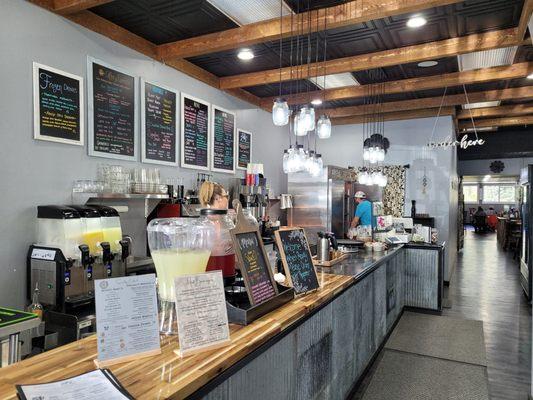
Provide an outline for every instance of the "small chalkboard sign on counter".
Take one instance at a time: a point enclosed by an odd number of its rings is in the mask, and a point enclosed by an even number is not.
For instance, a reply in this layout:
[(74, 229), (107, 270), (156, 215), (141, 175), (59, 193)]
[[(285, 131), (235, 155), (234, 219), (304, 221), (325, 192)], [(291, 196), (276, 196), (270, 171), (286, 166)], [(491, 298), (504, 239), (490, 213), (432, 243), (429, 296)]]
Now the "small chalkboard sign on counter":
[(272, 272), (269, 261), (261, 236), (257, 227), (248, 222), (243, 215), (241, 207), (238, 200), (234, 200), (234, 206), (237, 212), (237, 223), (235, 228), (230, 231), (232, 238), (238, 263), (245, 285), (250, 303), (253, 306), (263, 303), (279, 294)]
[(235, 143), (236, 119), (235, 114), (230, 111), (221, 108), (217, 106), (213, 106), (212, 114), (212, 146), (211, 169), (212, 171), (235, 174)]
[(33, 90), (34, 112), (34, 138), (37, 139), (83, 146), (85, 134), (84, 125), (85, 121), (84, 110), (83, 78), (63, 71), (33, 62)]
[(251, 163), (252, 157), (252, 133), (238, 128), (237, 138), (238, 136), (237, 149), (238, 154), (237, 157), (237, 168), (239, 169), (246, 170), (248, 164)]
[(290, 284), (294, 289), (296, 294), (302, 294), (319, 288), (319, 283), (306, 236), (303, 228), (285, 228), (275, 232), (276, 243), (280, 253), (286, 276)]
[(142, 162), (178, 166), (177, 130), (177, 117), (178, 95), (173, 89), (141, 79), (141, 130), (142, 154), (141, 158)]
[(107, 64), (101, 61), (88, 57), (88, 115), (89, 137), (89, 155), (94, 156), (127, 160), (135, 160), (137, 156), (137, 140), (138, 120), (136, 99), (138, 91), (137, 78), (122, 69)]
[(204, 101), (189, 95), (182, 93), (181, 96), (181, 167), (202, 170), (209, 170), (209, 159), (210, 137), (209, 132), (210, 104)]

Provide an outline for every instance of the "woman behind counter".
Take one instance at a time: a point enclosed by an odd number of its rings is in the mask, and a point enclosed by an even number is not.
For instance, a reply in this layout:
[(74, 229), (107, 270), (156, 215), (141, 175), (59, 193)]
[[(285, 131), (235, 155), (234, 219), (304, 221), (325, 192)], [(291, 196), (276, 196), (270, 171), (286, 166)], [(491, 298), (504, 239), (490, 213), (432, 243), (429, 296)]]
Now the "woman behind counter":
[(217, 183), (209, 181), (204, 181), (200, 187), (199, 198), (202, 207), (208, 208), (221, 209), (228, 209), (228, 200), (229, 196), (227, 192), (223, 186)]

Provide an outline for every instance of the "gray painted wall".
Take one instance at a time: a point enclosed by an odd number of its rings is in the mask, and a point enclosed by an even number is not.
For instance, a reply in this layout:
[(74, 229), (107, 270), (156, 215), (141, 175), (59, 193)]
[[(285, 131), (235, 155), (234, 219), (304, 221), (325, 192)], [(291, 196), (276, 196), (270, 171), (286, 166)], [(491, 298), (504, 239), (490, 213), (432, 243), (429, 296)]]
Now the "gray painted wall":
[[(391, 144), (385, 163), (392, 165), (399, 165), (410, 164), (407, 174), (406, 183), (405, 215), (410, 215), (411, 200), (417, 200), (417, 212), (426, 213), (436, 218), (436, 226), (439, 230), (439, 240), (447, 242), (445, 274), (445, 281), (449, 279), (456, 263), (457, 219), (457, 190), (452, 188), (452, 182), (457, 179), (456, 167), (457, 163), (456, 152), (454, 148), (429, 150), (425, 145), (430, 141), (432, 129), (435, 122), (435, 118), (427, 118), (414, 120), (385, 122), (385, 132)], [(362, 165), (362, 157), (363, 125), (344, 125), (333, 127), (332, 140), (320, 141), (318, 147), (323, 156), (325, 164), (330, 164), (342, 167)], [(449, 137), (453, 131), (453, 125), (451, 117), (441, 117), (436, 125), (434, 141), (441, 141)], [(428, 178), (428, 186), (425, 194), (422, 190), (422, 179), (424, 175), (424, 169)]]
[[(74, 179), (95, 179), (97, 164), (106, 162), (126, 165), (130, 167), (139, 166), (140, 162), (118, 162), (114, 160), (87, 156), (87, 148), (33, 140), (32, 119), (32, 62), (34, 61), (85, 77), (88, 55), (128, 70), (133, 74), (152, 80), (237, 112), (237, 126), (253, 132), (253, 161), (265, 163), (265, 172), (275, 194), (282, 192), (286, 186), (281, 166), (282, 151), (286, 144), (285, 131), (273, 125), (269, 114), (150, 59), (134, 51), (27, 2), (19, 1), (2, 1), (0, 15), (0, 46), (3, 55), (0, 59), (0, 72), (3, 94), (0, 98), (0, 163), (2, 195), (0, 202), (0, 306), (23, 307), (25, 300), (25, 260), (28, 247), (34, 239), (36, 206), (40, 204), (63, 204), (71, 202), (70, 192)], [(187, 186), (192, 186), (197, 172), (173, 167), (160, 167), (162, 178), (183, 177)], [(224, 184), (229, 183), (230, 175), (218, 174), (213, 178)]]

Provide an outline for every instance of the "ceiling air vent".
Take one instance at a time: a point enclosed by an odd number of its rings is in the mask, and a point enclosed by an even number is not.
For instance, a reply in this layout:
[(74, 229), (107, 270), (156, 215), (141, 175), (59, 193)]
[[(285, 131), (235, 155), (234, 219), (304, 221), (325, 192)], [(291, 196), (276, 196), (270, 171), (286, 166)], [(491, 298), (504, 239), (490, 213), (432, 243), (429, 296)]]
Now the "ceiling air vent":
[[(517, 50), (517, 46), (510, 47), (490, 50), (489, 50), (458, 55), (458, 60), (459, 70), (463, 71), (494, 67), (498, 66), (511, 65), (515, 57)], [(474, 103), (467, 105), (463, 105), (463, 109), (469, 109), (478, 108), (499, 106), (501, 102), (499, 101), (493, 101), (495, 102)]]
[(322, 89), (326, 89), (342, 87), (349, 86), (359, 86), (360, 84), (351, 73), (341, 73), (337, 74), (326, 75), (326, 82), (324, 86), (324, 76), (320, 76), (317, 78), (310, 78), (309, 80), (316, 85)]
[[(280, 0), (245, 0), (241, 1), (231, 0), (208, 0), (211, 4), (239, 25), (244, 25), (275, 18), (279, 19), (280, 11)], [(283, 15), (288, 15), (292, 12), (288, 6), (283, 1)]]

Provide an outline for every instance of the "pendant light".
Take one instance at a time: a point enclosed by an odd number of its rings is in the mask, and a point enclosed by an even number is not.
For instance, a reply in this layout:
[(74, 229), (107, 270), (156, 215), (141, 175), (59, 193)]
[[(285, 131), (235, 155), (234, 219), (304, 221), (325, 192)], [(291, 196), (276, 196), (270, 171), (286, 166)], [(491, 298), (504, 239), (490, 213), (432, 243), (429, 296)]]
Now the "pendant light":
[(280, 34), (279, 65), (279, 72), (280, 76), (279, 87), (279, 97), (274, 102), (272, 109), (272, 117), (274, 125), (279, 126), (283, 126), (289, 123), (290, 112), (287, 101), (281, 98), (281, 92), (282, 56), (282, 36), (283, 30), (282, 17), (283, 5), (284, 4), (280, 3), (280, 28), (281, 36)]
[(289, 120), (290, 112), (287, 101), (283, 99), (279, 98), (274, 101), (272, 109), (272, 117), (274, 125), (279, 126), (283, 126), (288, 124)]
[(330, 138), (331, 134), (331, 122), (329, 118), (325, 115), (321, 115), (317, 123), (317, 134), (318, 138), (322, 139), (326, 139)]

